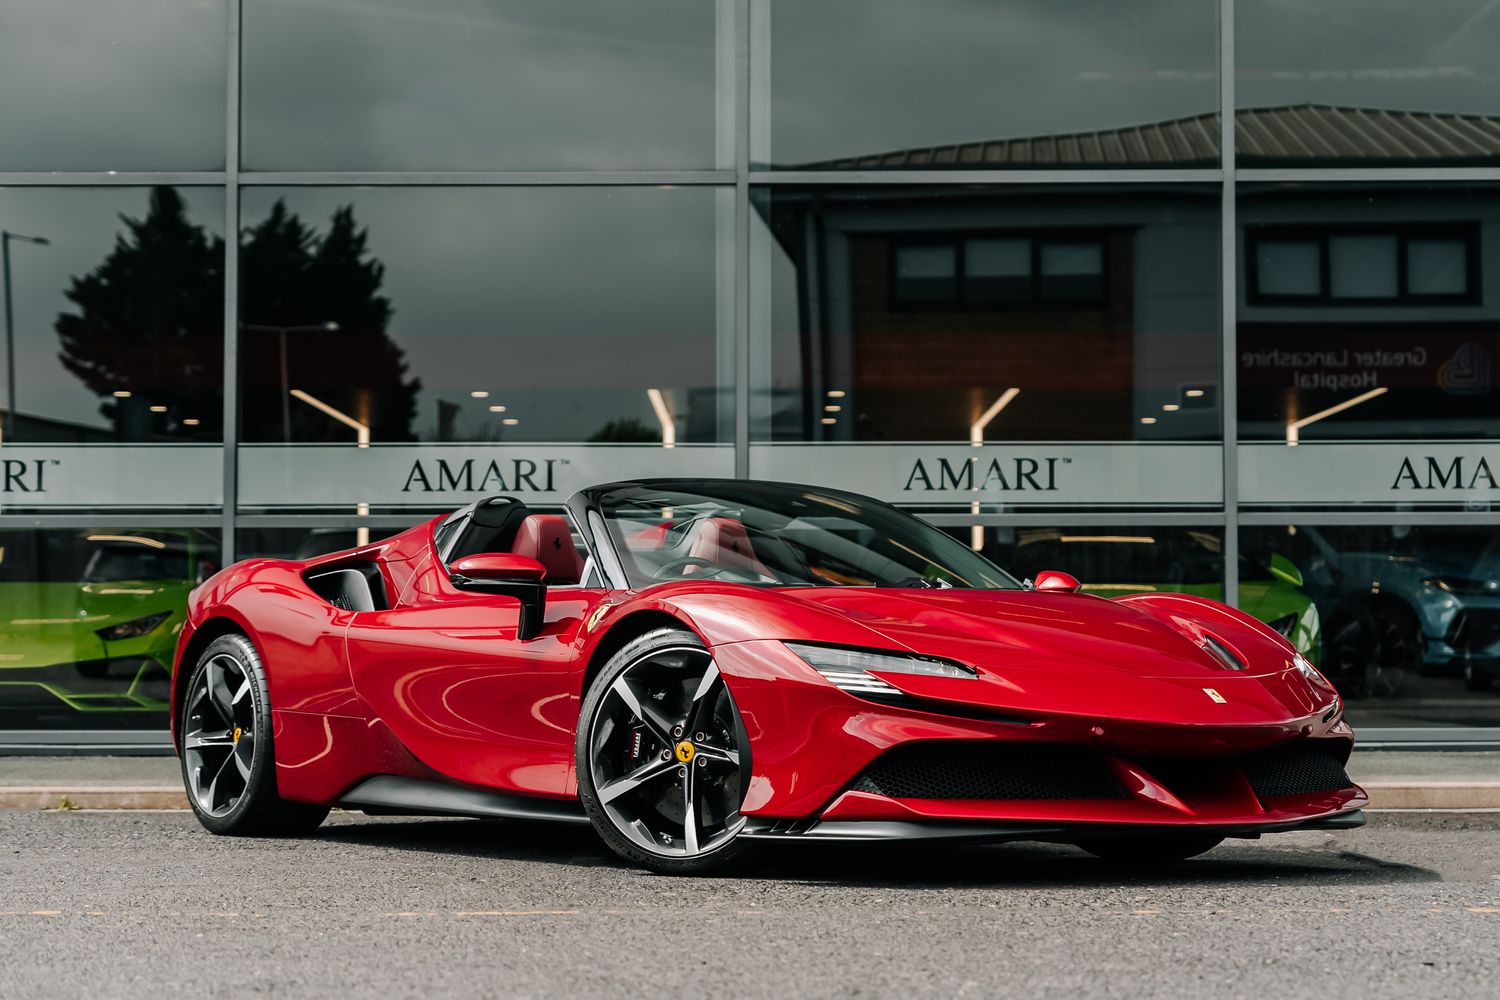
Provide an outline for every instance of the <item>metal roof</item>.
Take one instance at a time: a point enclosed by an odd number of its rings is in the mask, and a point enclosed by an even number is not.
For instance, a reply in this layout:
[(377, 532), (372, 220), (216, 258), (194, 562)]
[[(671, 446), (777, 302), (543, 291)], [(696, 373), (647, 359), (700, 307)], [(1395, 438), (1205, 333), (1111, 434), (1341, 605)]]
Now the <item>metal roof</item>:
[[(1477, 164), (1500, 159), (1500, 116), (1400, 111), (1311, 104), (1242, 110), (1236, 113), (1237, 162), (1244, 166)], [(1212, 166), (1218, 163), (1219, 114), (1207, 114), (1109, 130), (993, 140), (911, 149), (797, 165), (801, 169), (844, 170), (1042, 168), (1125, 168), (1151, 166)]]

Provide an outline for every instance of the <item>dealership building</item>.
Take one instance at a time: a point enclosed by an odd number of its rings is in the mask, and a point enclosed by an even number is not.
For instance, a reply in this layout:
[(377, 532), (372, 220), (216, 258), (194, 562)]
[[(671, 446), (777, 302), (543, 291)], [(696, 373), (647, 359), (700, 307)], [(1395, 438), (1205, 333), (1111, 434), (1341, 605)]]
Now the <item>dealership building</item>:
[(0, 227), (5, 341), (0, 413), (0, 747), (163, 745), (171, 651), (189, 589), (229, 560), (333, 552), (497, 492), (546, 508), (588, 483), (653, 476), (754, 477), (850, 489), (912, 509), (1022, 577), (1062, 568), (1102, 595), (1173, 589), (1230, 601), (1284, 633), (1330, 674), (1366, 742), (1468, 748), (1500, 742), (1500, 12), (1484, 1), (1269, 0), (922, 0), (9, 0), (0, 30)]

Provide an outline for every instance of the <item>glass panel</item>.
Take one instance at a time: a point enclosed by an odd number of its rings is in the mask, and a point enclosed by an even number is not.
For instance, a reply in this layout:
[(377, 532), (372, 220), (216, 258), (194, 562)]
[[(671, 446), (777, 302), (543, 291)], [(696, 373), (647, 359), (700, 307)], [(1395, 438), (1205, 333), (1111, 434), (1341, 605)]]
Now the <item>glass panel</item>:
[[(1500, 313), (1493, 302), (1463, 295), (1469, 269), (1481, 276), (1489, 258), (1500, 253), (1490, 245), (1500, 222), (1500, 190), (1492, 186), (1451, 185), (1288, 184), (1241, 186), (1237, 213), (1244, 247), (1254, 248), (1261, 293), (1310, 290), (1290, 280), (1293, 273), (1312, 267), (1303, 250), (1294, 258), (1289, 246), (1327, 242), (1331, 294), (1301, 302), (1275, 302), (1242, 295), (1238, 309), (1239, 427), (1242, 439), (1299, 443), (1346, 440), (1493, 439), (1500, 433), (1495, 416), (1500, 406)], [(1389, 495), (1401, 461), (1396, 458), (1376, 491)], [(1419, 464), (1426, 453), (1412, 453)]]
[(270, 0), (245, 5), (243, 36), (243, 164), (250, 169), (332, 170), (712, 169), (716, 154), (716, 4), (692, 0), (582, 0), (561, 4), (544, 0), (431, 0), (415, 6), (371, 0), (318, 4)]
[(1064, 243), (1046, 242), (1040, 248), (1040, 294), (1046, 300), (1089, 300), (1101, 298), (1104, 294), (1104, 245), (1098, 242), (1084, 243)]
[(968, 241), (965, 245), (965, 274), (964, 297), (967, 302), (977, 303), (1016, 302), (1030, 297), (1032, 285), (1032, 245), (1029, 239), (980, 239)]
[(1255, 243), (1255, 261), (1257, 268), (1257, 293), (1264, 296), (1315, 296), (1321, 294), (1321, 249), (1318, 243), (1271, 240), (1263, 240)]
[(1235, 3), (1238, 122), (1238, 161), (1241, 166), (1284, 166), (1340, 163), (1370, 165), (1469, 164), (1496, 160), (1500, 152), (1494, 137), (1500, 109), (1500, 24), (1487, 0), (1321, 0), (1317, 3), (1288, 4), (1279, 0), (1239, 0)]
[(1134, 525), (1068, 528), (999, 526), (945, 529), (1020, 579), (1034, 579), (1041, 570), (1061, 570), (1078, 578), (1084, 591), (1110, 597), (1142, 592), (1161, 591), (1182, 592), (1221, 600), (1223, 596), (1222, 530), (1218, 528), (1144, 527)]
[[(1241, 606), (1281, 630), (1317, 625), (1322, 639), (1311, 657), (1348, 700), (1348, 716), (1355, 727), (1500, 725), (1500, 700), (1486, 689), (1500, 685), (1500, 543), (1492, 526), (1285, 526), (1241, 528), (1242, 567), (1264, 567), (1270, 575), (1255, 581), (1241, 569)], [(1307, 596), (1313, 607), (1294, 607), (1287, 598), (1291, 592)]]
[(0, 171), (85, 171), (222, 170), (226, 139), (226, 5), (223, 0), (120, 3), (115, 0), (7, 0), (0, 37)]
[(1394, 298), (1398, 290), (1397, 265), (1397, 242), (1395, 236), (1334, 236), (1329, 241), (1329, 254), (1330, 294), (1335, 298)]
[(903, 303), (951, 302), (956, 300), (957, 292), (956, 267), (956, 251), (952, 246), (936, 247), (898, 247), (895, 252), (896, 274), (896, 297)]
[(772, 4), (768, 26), (752, 38), (752, 74), (768, 77), (771, 108), (752, 112), (770, 115), (769, 148), (752, 149), (755, 162), (802, 169), (1117, 167), (1217, 163), (1217, 6), (1195, 0), (1150, 0), (1129, 4), (1092, 0), (1064, 5), (1037, 0), (997, 4), (942, 0), (917, 4), (896, 0), (797, 0)]
[(0, 679), (0, 729), (150, 729), (167, 727), (172, 661), (189, 591), (218, 568), (218, 535), (197, 529), (127, 528), (102, 529), (0, 529)]
[(719, 433), (716, 332), (715, 192), (706, 189), (566, 188), (256, 189), (244, 193), (241, 286), (241, 433), (244, 441), (355, 442), (357, 429), (316, 402), (367, 425), (370, 443), (483, 441), (662, 441), (663, 426), (650, 390), (657, 390), (678, 441), (715, 441)]
[[(1218, 440), (1219, 208), (1216, 189), (1136, 187), (1093, 186), (1061, 188), (905, 187), (901, 189), (779, 186), (754, 191), (757, 226), (752, 235), (752, 436), (770, 441), (962, 442), (1089, 441)], [(911, 246), (964, 249), (963, 305), (919, 306), (892, 286)], [(1026, 277), (1032, 246), (1040, 261), (1039, 290)]]
[(221, 439), (223, 353), (223, 192), (217, 188), (0, 188), (1, 244), (10, 272), (5, 353), (16, 361), (6, 380), (4, 443), (71, 443), (217, 441)]
[(1407, 272), (1408, 292), (1413, 295), (1451, 296), (1467, 294), (1469, 266), (1467, 242), (1456, 240), (1426, 239), (1411, 239), (1407, 245)]

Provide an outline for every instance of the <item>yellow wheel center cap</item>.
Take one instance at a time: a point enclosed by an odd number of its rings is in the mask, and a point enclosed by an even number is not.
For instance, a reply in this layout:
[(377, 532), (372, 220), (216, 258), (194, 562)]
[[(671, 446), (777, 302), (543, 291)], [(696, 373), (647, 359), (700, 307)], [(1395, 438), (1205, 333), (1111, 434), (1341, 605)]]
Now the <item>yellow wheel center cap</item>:
[(678, 760), (683, 763), (690, 763), (696, 752), (693, 744), (689, 741), (684, 740), (675, 746), (675, 754)]
[(243, 732), (242, 727), (236, 726), (232, 733), (232, 741), (237, 744), (241, 737)]

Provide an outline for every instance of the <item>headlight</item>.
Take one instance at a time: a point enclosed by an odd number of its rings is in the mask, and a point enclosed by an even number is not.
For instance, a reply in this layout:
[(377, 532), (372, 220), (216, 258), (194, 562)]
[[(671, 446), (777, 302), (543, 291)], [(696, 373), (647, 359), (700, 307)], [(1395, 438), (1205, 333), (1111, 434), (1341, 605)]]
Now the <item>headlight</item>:
[(1290, 638), (1297, 624), (1299, 617), (1295, 612), (1271, 621), (1267, 624), (1274, 630), (1285, 637)]
[(146, 636), (170, 616), (170, 611), (143, 617), (96, 630), (96, 634), (106, 641), (115, 641)]
[(871, 672), (896, 673), (970, 679), (977, 677), (977, 671), (965, 665), (950, 661), (894, 652), (884, 652), (787, 642), (787, 647), (840, 689), (859, 695), (881, 697), (898, 697), (901, 693)]
[(1293, 663), (1302, 674), (1310, 680), (1320, 681), (1326, 683), (1322, 676), (1308, 659), (1299, 652), (1294, 654)]
[(1481, 596), (1494, 596), (1500, 589), (1500, 581), (1492, 580), (1481, 580), (1449, 576), (1427, 578), (1421, 581), (1427, 587), (1441, 590), (1454, 595)]

